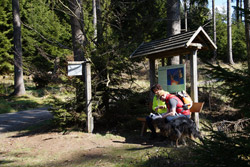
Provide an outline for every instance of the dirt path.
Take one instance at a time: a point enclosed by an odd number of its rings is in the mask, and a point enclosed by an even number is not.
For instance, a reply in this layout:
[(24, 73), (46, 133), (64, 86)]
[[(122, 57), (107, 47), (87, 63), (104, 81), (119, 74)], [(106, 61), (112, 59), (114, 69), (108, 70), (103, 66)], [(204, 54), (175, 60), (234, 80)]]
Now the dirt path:
[(21, 130), (27, 127), (45, 120), (51, 119), (53, 117), (51, 113), (45, 108), (39, 108), (41, 109), (36, 109), (24, 111), (21, 111), (14, 113), (0, 114), (0, 134), (11, 131), (16, 131)]
[[(33, 110), (23, 111), (15, 113), (3, 114), (0, 115), (0, 166), (7, 167), (20, 166), (24, 167), (29, 166), (69, 166), (94, 167), (98, 166), (107, 167), (111, 167), (121, 163), (126, 163), (131, 160), (140, 157), (147, 149), (153, 147), (148, 145), (142, 145), (139, 141), (138, 143), (139, 138), (134, 142), (130, 142), (127, 137), (107, 133), (101, 134), (99, 133), (93, 134), (81, 132), (70, 132), (66, 134), (59, 132), (48, 132), (26, 133), (23, 129), (40, 122), (52, 118), (52, 114), (45, 109), (35, 109)], [(138, 137), (140, 137), (138, 132)]]
[(26, 136), (24, 135), (19, 136), (19, 134), (15, 132), (10, 132), (0, 136), (0, 165), (6, 166), (23, 166), (21, 167), (30, 166), (73, 166), (106, 166), (104, 167), (112, 166), (117, 163), (113, 159), (119, 159), (120, 153), (117, 155), (111, 150), (116, 149), (123, 148), (125, 149), (132, 145), (124, 143), (125, 138), (118, 136), (111, 135), (107, 135), (103, 136), (99, 134), (92, 134), (80, 132), (72, 132), (66, 135), (59, 133), (54, 132), (41, 134), (29, 135)]

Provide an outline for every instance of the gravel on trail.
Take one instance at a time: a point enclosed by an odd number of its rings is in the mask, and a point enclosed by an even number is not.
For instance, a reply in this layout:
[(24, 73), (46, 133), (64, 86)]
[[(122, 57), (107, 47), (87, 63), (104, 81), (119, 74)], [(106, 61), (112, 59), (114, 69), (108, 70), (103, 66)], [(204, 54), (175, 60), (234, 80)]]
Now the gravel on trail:
[(21, 111), (13, 113), (0, 114), (0, 134), (3, 133), (13, 131), (17, 131), (22, 130), (30, 126), (41, 122), (53, 118), (53, 116), (50, 111), (47, 110), (47, 108), (38, 108), (40, 109), (35, 109), (23, 111)]

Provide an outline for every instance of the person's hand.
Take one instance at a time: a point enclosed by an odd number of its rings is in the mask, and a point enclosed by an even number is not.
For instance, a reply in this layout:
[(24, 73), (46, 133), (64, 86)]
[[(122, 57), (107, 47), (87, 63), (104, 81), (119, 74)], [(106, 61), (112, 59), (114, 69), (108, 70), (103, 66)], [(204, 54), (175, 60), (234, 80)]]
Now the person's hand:
[(163, 109), (167, 107), (164, 106), (159, 106), (158, 109)]
[(158, 119), (163, 117), (159, 114), (156, 114), (150, 113), (150, 116), (153, 120)]

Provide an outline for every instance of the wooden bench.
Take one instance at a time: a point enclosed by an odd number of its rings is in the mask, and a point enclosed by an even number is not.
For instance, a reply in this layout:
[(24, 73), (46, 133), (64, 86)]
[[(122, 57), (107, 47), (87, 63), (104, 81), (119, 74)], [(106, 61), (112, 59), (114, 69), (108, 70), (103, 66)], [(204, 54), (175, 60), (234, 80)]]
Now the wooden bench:
[[(204, 104), (204, 102), (194, 102), (190, 110), (191, 113), (200, 112), (201, 112)], [(144, 134), (147, 130), (147, 126), (146, 117), (139, 117), (136, 119), (142, 123), (142, 126), (140, 136), (143, 136)]]

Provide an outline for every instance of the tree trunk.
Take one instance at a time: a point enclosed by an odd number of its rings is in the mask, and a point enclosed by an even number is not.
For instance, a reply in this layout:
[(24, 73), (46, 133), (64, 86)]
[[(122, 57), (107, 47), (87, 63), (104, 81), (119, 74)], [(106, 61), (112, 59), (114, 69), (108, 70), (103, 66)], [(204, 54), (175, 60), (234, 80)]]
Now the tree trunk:
[(237, 7), (236, 14), (236, 21), (239, 22), (239, 9), (238, 11), (239, 5), (239, 0), (236, 0), (236, 9)]
[(96, 7), (97, 9), (96, 4), (96, 0), (92, 0), (93, 2), (93, 21), (94, 35), (93, 37), (95, 42), (97, 41), (97, 16)]
[(12, 0), (13, 19), (13, 23), (14, 47), (14, 92), (10, 95), (19, 96), (26, 94), (25, 89), (23, 77), (22, 57), (21, 35), (21, 24), (20, 15), (19, 0)]
[(246, 40), (247, 50), (247, 54), (248, 70), (248, 74), (250, 77), (250, 0), (244, 0), (244, 4), (245, 16), (245, 28)]
[(84, 45), (86, 41), (86, 39), (84, 33), (83, 15), (82, 8), (82, 0), (69, 0), (69, 4), (70, 10), (75, 14), (71, 16), (71, 23), (72, 35), (72, 39), (74, 55), (74, 61), (81, 61), (85, 60), (84, 53)]
[(236, 18), (237, 22), (242, 22), (242, 11), (238, 9), (242, 9), (242, 0), (236, 0), (236, 9), (237, 7), (236, 14)]
[[(74, 56), (74, 61), (85, 61), (84, 47), (86, 40), (84, 32), (83, 16), (82, 7), (82, 0), (68, 0), (70, 9), (73, 14), (71, 15), (71, 19), (72, 39)], [(84, 87), (84, 78), (85, 74), (83, 69), (83, 74), (84, 75), (78, 77), (81, 81), (81, 83), (78, 83), (76, 86), (76, 98), (77, 104), (76, 111), (79, 112), (79, 113), (84, 111), (85, 106), (83, 105), (84, 103), (84, 96), (85, 98), (84, 92), (85, 85)]]
[[(213, 24), (213, 41), (216, 46), (217, 41), (216, 40), (216, 20), (215, 5), (215, 0), (212, 0), (212, 10)], [(217, 56), (217, 50), (214, 50), (213, 62), (216, 58)]]
[(104, 39), (103, 38), (103, 34), (102, 19), (102, 9), (100, 0), (96, 0), (97, 16), (97, 41), (98, 45), (102, 44)]
[[(243, 9), (241, 8), (243, 8), (242, 4), (243, 6), (242, 0), (240, 0), (239, 4), (239, 8)], [(243, 18), (242, 12), (241, 10), (239, 13), (240, 21), (242, 21), (242, 16)]]
[(186, 27), (188, 27), (187, 23), (188, 25), (187, 20), (187, 0), (184, 0), (184, 11), (185, 25), (185, 32), (187, 32), (188, 28)]
[[(167, 36), (169, 37), (173, 35), (175, 35), (181, 33), (181, 29), (180, 14), (180, 0), (168, 0), (169, 2), (167, 4)], [(168, 60), (168, 65), (179, 64), (179, 60), (180, 60), (179, 56), (174, 56)]]
[(230, 64), (234, 64), (232, 50), (232, 38), (231, 23), (231, 0), (227, 0), (227, 42), (228, 56), (228, 60)]

